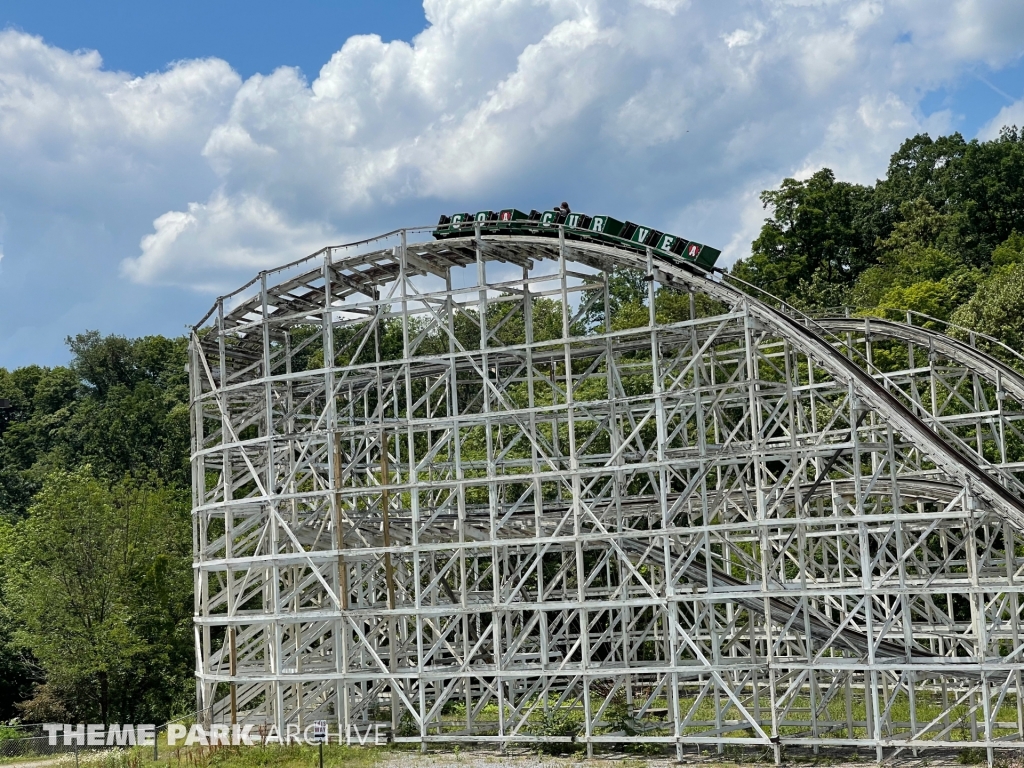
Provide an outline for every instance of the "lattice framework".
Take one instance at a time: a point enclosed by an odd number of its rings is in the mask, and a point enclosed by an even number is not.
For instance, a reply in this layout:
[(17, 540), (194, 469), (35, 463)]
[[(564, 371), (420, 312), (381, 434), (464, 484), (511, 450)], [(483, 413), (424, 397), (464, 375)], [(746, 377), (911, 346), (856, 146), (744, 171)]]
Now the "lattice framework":
[[(645, 254), (537, 237), (474, 237), (409, 245), (421, 232), (401, 231), (374, 243), (325, 250), (223, 299), (193, 333), (191, 351), (198, 704), (213, 720), (305, 725), (326, 718), (345, 732), (381, 723), (394, 740), (420, 743), (578, 741), (587, 746), (660, 743), (682, 755), (686, 745), (763, 745), (780, 758), (782, 745), (915, 749), (941, 746), (1024, 747), (1019, 588), (1024, 572), (1023, 381), (1014, 369), (967, 342), (904, 324), (838, 317), (812, 322), (704, 271)], [(618, 309), (623, 269), (643, 275), (647, 299)]]

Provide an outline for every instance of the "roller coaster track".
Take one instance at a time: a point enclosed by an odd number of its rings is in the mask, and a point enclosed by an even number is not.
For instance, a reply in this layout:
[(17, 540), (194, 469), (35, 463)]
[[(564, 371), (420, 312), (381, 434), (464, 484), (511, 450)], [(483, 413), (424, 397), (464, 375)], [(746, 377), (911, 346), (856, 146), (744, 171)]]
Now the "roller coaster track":
[[(691, 288), (723, 301), (745, 300), (755, 317), (776, 329), (781, 335), (800, 347), (834, 375), (850, 382), (864, 400), (883, 413), (908, 437), (928, 449), (931, 456), (943, 469), (964, 482), (995, 507), (1020, 530), (1024, 532), (1024, 498), (1018, 493), (1013, 493), (992, 477), (994, 466), (986, 467), (976, 458), (965, 455), (951, 446), (923, 419), (907, 407), (870, 373), (837, 350), (827, 336), (828, 332), (846, 331), (830, 320), (831, 326), (807, 319), (801, 320), (724, 282), (712, 281), (708, 272), (694, 265), (669, 261), (663, 257), (656, 257), (652, 249), (648, 259), (649, 265), (667, 276), (674, 276)], [(964, 354), (963, 345), (951, 338), (945, 348), (956, 354)], [(631, 254), (621, 259), (634, 268), (641, 269), (645, 266)], [(974, 349), (974, 357), (980, 360), (984, 355)], [(1020, 483), (1014, 482), (1015, 490), (1024, 490)], [(1012, 370), (1007, 366), (1000, 367), (1012, 375)], [(997, 364), (996, 360), (989, 358), (988, 365)], [(909, 325), (908, 330), (922, 331)]]
[(902, 341), (910, 341), (924, 349), (936, 352), (968, 367), (993, 384), (1000, 384), (1020, 402), (1024, 404), (1024, 376), (1016, 369), (995, 357), (962, 340), (937, 331), (917, 326), (874, 317), (856, 318), (834, 317), (819, 317), (816, 322), (833, 335), (855, 333), (885, 339), (894, 339)]
[[(193, 332), (190, 349), (194, 494), (198, 708), (221, 720), (288, 725), (328, 718), (342, 730), (381, 724), (394, 741), (493, 743), (661, 744), (682, 758), (685, 745), (762, 748), (844, 746), (884, 753), (928, 747), (1024, 748), (1024, 482), (1024, 378), (1012, 367), (961, 339), (882, 319), (809, 318), (729, 277), (662, 252), (564, 236), (490, 235), (413, 242), (431, 230), (399, 230), (372, 241), (330, 248), (266, 273), (216, 305)], [(611, 277), (621, 269), (639, 270), (648, 285), (646, 300), (614, 316)]]

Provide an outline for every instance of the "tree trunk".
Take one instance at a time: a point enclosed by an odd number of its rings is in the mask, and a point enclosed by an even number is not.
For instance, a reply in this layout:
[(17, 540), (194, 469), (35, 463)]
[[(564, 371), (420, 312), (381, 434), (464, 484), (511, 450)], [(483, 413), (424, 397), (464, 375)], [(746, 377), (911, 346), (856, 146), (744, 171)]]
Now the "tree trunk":
[(100, 671), (98, 674), (100, 690), (100, 719), (104, 726), (109, 725), (109, 683), (107, 671)]

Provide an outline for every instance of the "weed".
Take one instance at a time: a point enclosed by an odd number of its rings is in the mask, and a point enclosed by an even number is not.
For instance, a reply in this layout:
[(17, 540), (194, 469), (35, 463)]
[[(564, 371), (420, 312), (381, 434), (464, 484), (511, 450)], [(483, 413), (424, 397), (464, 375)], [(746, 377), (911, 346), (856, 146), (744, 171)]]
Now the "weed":
[(962, 765), (975, 765), (986, 761), (987, 757), (986, 750), (982, 748), (965, 748), (959, 751), (957, 758), (958, 762)]
[(540, 749), (550, 755), (566, 754), (578, 751), (581, 746), (575, 743), (575, 739), (579, 734), (583, 718), (581, 712), (561, 711), (545, 713), (537, 722), (531, 724), (531, 732), (535, 735), (543, 737), (570, 737), (572, 741), (547, 741), (541, 743)]

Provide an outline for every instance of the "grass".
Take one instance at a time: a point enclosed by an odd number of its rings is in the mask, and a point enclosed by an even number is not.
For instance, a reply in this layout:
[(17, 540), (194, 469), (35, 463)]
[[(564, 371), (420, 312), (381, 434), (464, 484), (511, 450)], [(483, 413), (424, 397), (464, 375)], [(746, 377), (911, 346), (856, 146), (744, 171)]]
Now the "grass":
[[(200, 747), (168, 749), (159, 760), (170, 768), (319, 768), (319, 747), (300, 744), (283, 745), (270, 744), (261, 746), (217, 747)], [(324, 768), (369, 768), (379, 762), (385, 749), (380, 747), (362, 747), (331, 744), (323, 746)], [(137, 768), (134, 766), (112, 766), (109, 768)]]
[[(186, 747), (168, 748), (164, 741), (160, 746), (158, 761), (153, 762), (153, 746), (146, 746), (100, 750), (81, 750), (78, 754), (77, 768), (319, 768), (319, 747), (300, 744), (285, 745), (275, 744), (251, 746)], [(323, 748), (324, 768), (371, 768), (379, 762), (386, 747), (359, 747), (331, 744)], [(0, 759), (0, 766), (27, 762), (48, 761), (53, 768), (76, 768), (76, 758), (73, 751), (56, 755), (25, 755)]]
[[(818, 720), (819, 734), (858, 739), (867, 737), (867, 707), (863, 695), (855, 695), (850, 703), (851, 730), (848, 724), (845, 697), (841, 695), (832, 699), (820, 712)], [(559, 711), (547, 713), (537, 706), (528, 717), (524, 732), (540, 736), (567, 736), (582, 733), (582, 699), (569, 699), (564, 701)], [(604, 710), (604, 723), (597, 725), (595, 733), (624, 732), (627, 737), (641, 736), (640, 746), (654, 746), (642, 744), (642, 735), (669, 735), (672, 725), (660, 715), (640, 722), (634, 721), (621, 694)], [(812, 731), (811, 698), (805, 693), (796, 698), (784, 714), (780, 711), (779, 732), (781, 736), (810, 736)], [(971, 741), (970, 715), (966, 704), (954, 708), (922, 737), (956, 741)], [(882, 726), (884, 737), (899, 738), (910, 734), (911, 708), (909, 697), (901, 691), (891, 704)], [(712, 694), (702, 699), (683, 731), (684, 736), (699, 735), (716, 729), (715, 700)], [(917, 691), (915, 712), (917, 728), (922, 728), (938, 717), (944, 710), (941, 696), (936, 692)], [(723, 693), (719, 698), (720, 714), (724, 727), (733, 729), (723, 734), (724, 738), (756, 735), (753, 729), (745, 727), (741, 714)], [(465, 709), (457, 703), (440, 722), (432, 724), (430, 731), (436, 733), (451, 732), (465, 728)], [(497, 733), (498, 706), (491, 702), (479, 712), (475, 721), (479, 733)], [(995, 719), (1006, 724), (1014, 724), (1017, 718), (1015, 697), (1007, 695)], [(770, 719), (771, 704), (767, 695), (762, 695), (759, 704), (761, 720), (765, 729)], [(687, 717), (696, 700), (692, 696), (679, 701), (680, 717)], [(663, 712), (668, 706), (668, 699), (658, 698), (651, 702), (652, 709)], [(753, 714), (757, 708), (752, 696), (741, 697), (744, 707)], [(1016, 733), (1016, 727), (992, 729), (995, 737)], [(550, 745), (550, 751), (565, 750), (567, 746)], [(594, 697), (592, 706), (599, 707), (600, 697)], [(956, 695), (951, 692), (949, 702), (955, 701)], [(980, 734), (984, 727), (977, 725)]]

